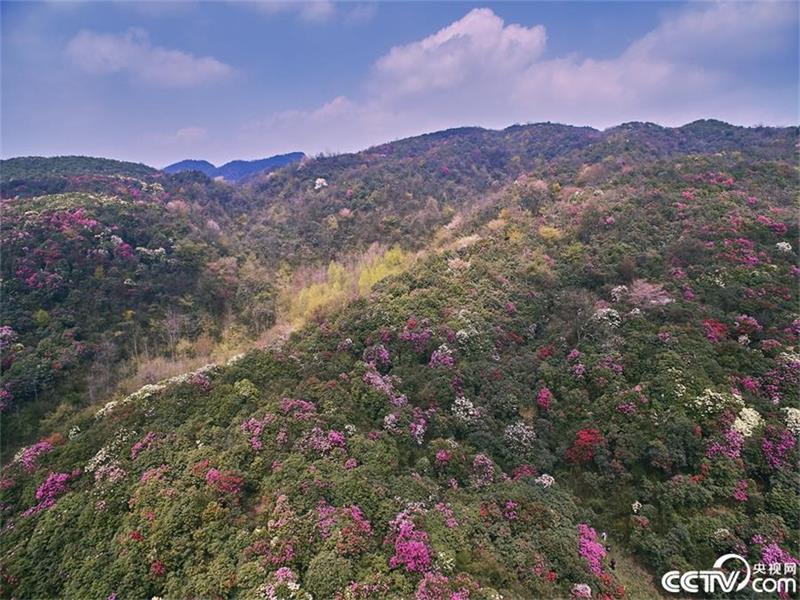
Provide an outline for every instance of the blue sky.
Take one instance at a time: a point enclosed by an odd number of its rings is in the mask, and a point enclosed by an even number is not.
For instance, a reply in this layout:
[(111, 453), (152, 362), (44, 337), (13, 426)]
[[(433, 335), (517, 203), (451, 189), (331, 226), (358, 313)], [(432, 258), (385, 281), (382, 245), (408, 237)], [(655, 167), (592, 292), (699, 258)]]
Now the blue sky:
[(352, 151), (393, 139), (454, 126), (475, 125), (498, 128), (518, 122), (556, 121), (602, 128), (636, 119), (676, 126), (699, 118), (717, 118), (739, 124), (798, 124), (798, 4), (794, 2), (517, 2), (495, 3), (441, 2), (186, 2), (2, 2), (2, 156), (82, 154), (138, 161), (159, 167), (182, 158), (205, 158), (217, 164), (236, 158), (255, 158), (299, 149), (308, 153)]

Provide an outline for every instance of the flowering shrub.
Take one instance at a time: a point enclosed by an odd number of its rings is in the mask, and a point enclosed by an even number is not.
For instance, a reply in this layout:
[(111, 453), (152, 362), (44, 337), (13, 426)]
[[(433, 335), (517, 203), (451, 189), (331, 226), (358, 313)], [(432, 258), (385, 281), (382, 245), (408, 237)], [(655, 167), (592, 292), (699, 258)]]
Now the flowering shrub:
[(706, 457), (711, 458), (718, 455), (721, 455), (730, 459), (738, 459), (740, 456), (744, 441), (744, 436), (737, 430), (731, 428), (724, 433), (723, 440), (711, 442), (706, 452)]
[(533, 428), (522, 421), (509, 425), (505, 428), (504, 435), (504, 440), (513, 449), (523, 452), (531, 449), (536, 438), (536, 434)]
[(545, 488), (549, 488), (555, 483), (555, 479), (550, 475), (545, 473), (537, 477), (534, 481), (539, 485)]
[(470, 424), (475, 422), (482, 418), (485, 412), (480, 408), (476, 407), (470, 400), (463, 396), (459, 396), (455, 400), (451, 408), (453, 414), (457, 420), (464, 424)]
[(536, 399), (537, 406), (543, 410), (549, 410), (550, 406), (554, 399), (552, 392), (548, 388), (544, 387), (539, 390), (537, 394)]
[(363, 358), (364, 362), (376, 367), (387, 367), (391, 362), (390, 353), (382, 343), (369, 347), (364, 351)]
[(212, 468), (207, 471), (205, 478), (206, 484), (217, 492), (228, 495), (237, 496), (242, 492), (244, 484), (244, 479), (231, 471), (222, 471)]
[(428, 544), (428, 536), (426, 532), (417, 528), (408, 512), (404, 511), (398, 514), (389, 524), (390, 530), (386, 543), (392, 545), (394, 549), (394, 555), (388, 560), (391, 568), (403, 567), (407, 572), (424, 573), (431, 567), (431, 553)]
[(728, 327), (715, 319), (708, 318), (703, 321), (703, 328), (707, 339), (713, 343), (717, 343), (725, 339), (728, 335)]
[(576, 583), (571, 587), (570, 592), (572, 597), (576, 599), (583, 600), (592, 598), (592, 592), (591, 588), (588, 584), (582, 583)]
[(143, 438), (138, 441), (132, 446), (130, 456), (131, 460), (135, 460), (141, 452), (150, 448), (157, 439), (157, 434), (151, 431), (146, 434)]
[(761, 447), (765, 458), (769, 466), (774, 469), (778, 469), (782, 468), (789, 454), (796, 447), (797, 439), (789, 430), (778, 430), (773, 426), (768, 426), (761, 443)]
[(740, 434), (745, 438), (751, 437), (757, 428), (763, 423), (763, 419), (760, 414), (756, 410), (749, 407), (743, 407), (736, 418), (732, 426), (734, 430)]
[(433, 336), (432, 332), (424, 323), (420, 323), (415, 317), (409, 318), (403, 330), (399, 336), (400, 340), (410, 343), (417, 353), (421, 353), (426, 350)]
[(618, 311), (608, 307), (604, 307), (599, 309), (593, 314), (592, 318), (597, 321), (605, 324), (611, 327), (618, 327), (621, 323), (621, 317)]
[(476, 487), (484, 487), (492, 483), (494, 480), (495, 471), (493, 462), (490, 458), (483, 454), (477, 454), (474, 458), (472, 465), (472, 474), (471, 478), (472, 484)]
[(566, 458), (571, 462), (580, 464), (589, 462), (593, 460), (598, 447), (604, 443), (604, 438), (600, 431), (596, 429), (591, 428), (579, 430), (576, 434), (573, 443), (566, 453)]
[(792, 407), (786, 407), (782, 409), (785, 414), (785, 423), (788, 430), (796, 437), (800, 437), (800, 409)]
[(742, 480), (737, 483), (733, 493), (733, 498), (738, 502), (747, 502), (749, 497), (747, 491), (748, 493), (749, 482), (746, 480)]
[(38, 457), (42, 455), (47, 454), (53, 450), (53, 444), (46, 440), (43, 440), (21, 450), (15, 457), (15, 462), (19, 461), (27, 472), (33, 472), (37, 467)]
[(125, 470), (116, 462), (102, 464), (94, 471), (95, 481), (98, 483), (104, 482), (115, 483), (124, 478), (127, 474)]
[(67, 491), (67, 483), (76, 475), (71, 473), (50, 473), (45, 480), (36, 488), (35, 497), (38, 503), (22, 513), (23, 517), (30, 516), (53, 506), (56, 502), (57, 498)]
[(452, 351), (446, 344), (443, 344), (432, 353), (429, 363), (429, 366), (433, 368), (438, 367), (452, 369), (455, 363)]
[(603, 574), (603, 567), (602, 562), (606, 555), (605, 547), (598, 541), (597, 532), (587, 524), (582, 523), (578, 525), (579, 545), (579, 552), (581, 556), (587, 563), (591, 572), (598, 577)]

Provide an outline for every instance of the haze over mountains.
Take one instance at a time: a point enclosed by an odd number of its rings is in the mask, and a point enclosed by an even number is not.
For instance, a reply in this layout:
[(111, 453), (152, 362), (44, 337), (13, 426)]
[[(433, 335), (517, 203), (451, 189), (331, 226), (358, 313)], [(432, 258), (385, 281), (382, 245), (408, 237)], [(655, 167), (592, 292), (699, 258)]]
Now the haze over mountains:
[(217, 167), (205, 160), (185, 160), (166, 166), (162, 170), (168, 173), (176, 173), (184, 171), (200, 171), (212, 179), (221, 178), (227, 181), (239, 181), (260, 173), (269, 172), (301, 160), (306, 156), (303, 152), (293, 152), (261, 159), (251, 160), (234, 160)]

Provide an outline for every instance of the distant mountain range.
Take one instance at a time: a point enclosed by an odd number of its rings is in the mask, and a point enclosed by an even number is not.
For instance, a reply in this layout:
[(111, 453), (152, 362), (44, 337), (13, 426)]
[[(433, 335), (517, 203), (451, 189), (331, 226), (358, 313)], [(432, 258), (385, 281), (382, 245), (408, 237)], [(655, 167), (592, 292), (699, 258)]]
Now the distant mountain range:
[(303, 152), (294, 152), (286, 154), (277, 155), (266, 158), (248, 161), (244, 160), (235, 160), (218, 167), (205, 160), (185, 160), (175, 163), (163, 168), (163, 172), (172, 173), (187, 171), (199, 171), (211, 178), (221, 177), (227, 181), (238, 181), (255, 174), (271, 171), (301, 160), (306, 156)]

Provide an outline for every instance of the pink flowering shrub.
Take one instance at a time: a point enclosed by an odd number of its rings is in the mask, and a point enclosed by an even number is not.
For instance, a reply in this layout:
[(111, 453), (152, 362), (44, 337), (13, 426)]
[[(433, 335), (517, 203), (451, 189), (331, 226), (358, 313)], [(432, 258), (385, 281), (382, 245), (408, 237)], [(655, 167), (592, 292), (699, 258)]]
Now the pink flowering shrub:
[(396, 376), (382, 375), (372, 368), (369, 368), (363, 377), (363, 381), (372, 388), (386, 395), (393, 406), (403, 406), (408, 403), (406, 396), (395, 389), (395, 385), (399, 385), (400, 381)]
[(283, 398), (278, 405), (283, 414), (289, 416), (294, 420), (302, 422), (313, 420), (317, 417), (317, 413), (316, 406), (312, 403), (304, 400), (287, 398)]
[(43, 440), (25, 448), (22, 452), (20, 462), (25, 470), (32, 473), (37, 467), (38, 459), (39, 456), (50, 453), (53, 449), (53, 444), (46, 440)]
[(207, 485), (216, 491), (223, 494), (234, 496), (238, 496), (242, 492), (244, 485), (244, 479), (231, 471), (221, 471), (215, 468), (210, 468), (205, 475), (205, 480)]
[(150, 448), (154, 443), (158, 437), (156, 433), (151, 431), (144, 436), (132, 446), (130, 456), (131, 460), (136, 460), (136, 459), (140, 453)]
[(766, 430), (764, 437), (761, 443), (762, 452), (767, 463), (772, 469), (779, 469), (783, 467), (787, 460), (789, 454), (795, 448), (797, 441), (795, 437), (789, 430), (785, 429), (779, 430), (770, 424)]
[(703, 328), (707, 339), (713, 343), (717, 343), (725, 339), (728, 335), (728, 329), (726, 325), (714, 319), (709, 318), (703, 321)]
[(712, 458), (719, 455), (732, 459), (739, 459), (744, 442), (744, 436), (737, 431), (731, 428), (726, 431), (723, 435), (723, 440), (719, 441), (713, 441), (709, 446), (706, 452), (706, 458)]
[(420, 322), (415, 317), (409, 318), (403, 330), (399, 336), (400, 340), (410, 343), (417, 353), (421, 353), (426, 350), (432, 338), (433, 334), (431, 330), (427, 326), (425, 322)]
[(598, 540), (597, 532), (591, 527), (584, 523), (578, 524), (579, 546), (579, 554), (587, 563), (591, 572), (598, 577), (603, 574), (603, 566), (602, 562), (606, 554), (605, 548)]
[(545, 411), (549, 409), (554, 399), (554, 395), (552, 393), (547, 387), (544, 387), (539, 390), (537, 394), (536, 399), (537, 406), (541, 409)]
[(428, 534), (424, 531), (417, 528), (410, 515), (403, 511), (390, 524), (390, 531), (385, 543), (392, 545), (394, 549), (394, 555), (388, 560), (391, 568), (403, 567), (407, 572), (420, 573), (428, 571), (431, 566), (431, 553), (428, 543)]
[(455, 517), (454, 511), (450, 505), (446, 503), (440, 502), (435, 505), (435, 508), (441, 515), (444, 518), (446, 527), (451, 529), (459, 526), (459, 523)]
[(35, 505), (22, 513), (22, 516), (30, 516), (53, 506), (59, 496), (63, 495), (67, 490), (67, 484), (75, 475), (75, 473), (50, 473), (45, 480), (36, 490), (35, 497), (39, 502)]
[(169, 465), (163, 464), (158, 467), (154, 467), (147, 470), (143, 473), (140, 479), (140, 483), (145, 484), (151, 481), (160, 481), (163, 477), (170, 469)]
[(742, 480), (737, 483), (733, 493), (733, 498), (738, 502), (747, 502), (749, 497), (748, 494), (748, 490), (749, 482), (746, 480)]
[(735, 318), (735, 326), (737, 333), (744, 334), (751, 334), (760, 332), (763, 328), (759, 322), (754, 317), (742, 314)]
[(206, 375), (202, 373), (195, 373), (191, 375), (188, 381), (189, 384), (195, 387), (204, 392), (209, 392), (212, 388), (213, 385), (211, 379)]
[(518, 517), (518, 513), (519, 505), (516, 501), (508, 500), (505, 504), (503, 510), (503, 516), (506, 520), (511, 521), (515, 521)]
[(263, 431), (266, 426), (276, 421), (276, 416), (270, 413), (266, 415), (263, 419), (259, 420), (252, 417), (246, 421), (244, 421), (240, 427), (241, 431), (249, 436), (249, 442), (252, 449), (258, 451), (263, 450), (263, 443), (261, 437)]
[(391, 362), (390, 353), (382, 343), (369, 347), (364, 351), (363, 358), (364, 362), (378, 368), (383, 368), (389, 366)]
[(454, 367), (455, 361), (451, 350), (444, 344), (432, 353), (429, 363), (429, 367), (434, 368), (438, 367), (450, 369)]
[(126, 477), (127, 473), (117, 462), (102, 464), (94, 472), (95, 481), (98, 483), (104, 482), (115, 483)]

